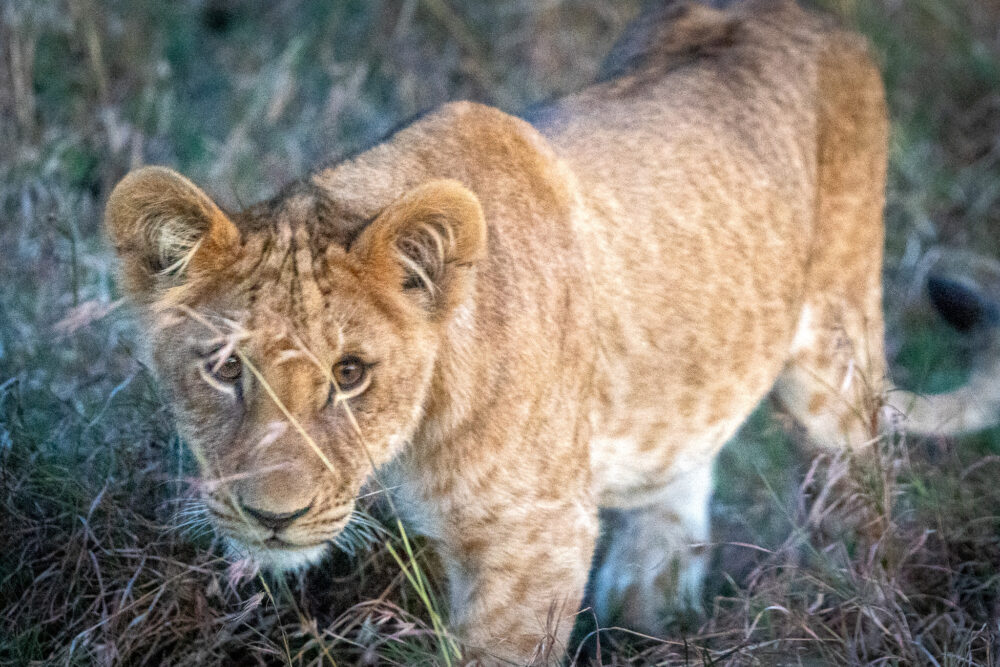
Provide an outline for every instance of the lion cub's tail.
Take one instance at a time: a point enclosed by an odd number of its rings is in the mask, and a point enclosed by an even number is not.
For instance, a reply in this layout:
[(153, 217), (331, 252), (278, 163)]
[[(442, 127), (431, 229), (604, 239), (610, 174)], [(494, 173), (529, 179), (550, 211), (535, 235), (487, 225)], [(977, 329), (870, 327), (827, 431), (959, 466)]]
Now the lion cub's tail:
[(931, 302), (948, 323), (960, 331), (971, 336), (976, 352), (973, 370), (966, 384), (952, 391), (940, 394), (922, 395), (903, 390), (892, 390), (887, 397), (889, 406), (903, 420), (901, 425), (906, 431), (954, 435), (982, 430), (1000, 423), (1000, 263), (977, 255), (952, 251), (942, 256), (927, 280), (927, 289)]

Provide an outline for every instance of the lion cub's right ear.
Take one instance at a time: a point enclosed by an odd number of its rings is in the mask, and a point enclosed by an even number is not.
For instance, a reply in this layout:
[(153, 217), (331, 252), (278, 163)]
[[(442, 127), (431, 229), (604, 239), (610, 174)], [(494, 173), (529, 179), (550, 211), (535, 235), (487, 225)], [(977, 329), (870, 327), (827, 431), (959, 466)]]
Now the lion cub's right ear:
[(151, 301), (159, 289), (179, 284), (188, 271), (196, 267), (206, 268), (223, 263), (239, 240), (238, 230), (213, 201), (188, 179), (170, 169), (162, 167), (146, 167), (129, 173), (118, 183), (108, 200), (105, 217), (108, 233), (121, 259), (125, 288), (135, 300), (142, 302)]
[(371, 270), (373, 278), (402, 291), (424, 308), (435, 319), (442, 319), (459, 303), (471, 285), (475, 264), (485, 256), (487, 230), (480, 202), (473, 192), (455, 180), (434, 180), (412, 189), (387, 207), (360, 233), (350, 250)]

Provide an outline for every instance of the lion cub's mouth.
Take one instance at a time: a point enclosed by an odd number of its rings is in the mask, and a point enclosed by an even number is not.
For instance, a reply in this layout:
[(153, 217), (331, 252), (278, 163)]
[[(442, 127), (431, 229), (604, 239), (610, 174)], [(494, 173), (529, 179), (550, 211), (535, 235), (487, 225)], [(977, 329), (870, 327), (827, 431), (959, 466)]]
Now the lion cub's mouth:
[(306, 541), (294, 541), (281, 531), (269, 531), (264, 534), (246, 534), (247, 526), (233, 526), (229, 521), (219, 525), (226, 537), (227, 550), (231, 559), (249, 560), (259, 568), (277, 573), (302, 570), (320, 561), (350, 520), (350, 512), (334, 521), (323, 532), (324, 539), (309, 538), (304, 536)]
[(267, 548), (276, 550), (285, 549), (289, 550), (306, 549), (322, 546), (328, 543), (324, 541), (301, 544), (288, 541), (276, 536), (272, 536), (258, 543)]

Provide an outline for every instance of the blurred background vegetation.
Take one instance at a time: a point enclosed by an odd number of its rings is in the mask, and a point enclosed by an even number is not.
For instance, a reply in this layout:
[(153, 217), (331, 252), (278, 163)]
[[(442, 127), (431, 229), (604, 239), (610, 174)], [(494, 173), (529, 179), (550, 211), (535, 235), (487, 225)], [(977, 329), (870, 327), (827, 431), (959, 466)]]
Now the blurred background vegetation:
[[(392, 559), (379, 547), (352, 558), (339, 555), (300, 582), (230, 582), (208, 533), (176, 528), (190, 468), (150, 374), (135, 354), (136, 330), (119, 304), (111, 254), (99, 231), (103, 202), (119, 177), (143, 163), (171, 164), (232, 208), (256, 201), (317, 164), (374, 142), (407, 118), (450, 99), (475, 99), (511, 111), (587, 84), (618, 34), (638, 10), (639, 0), (314, 0), (8, 0), (0, 6), (0, 506), (0, 663), (139, 664), (434, 662), (438, 642)], [(582, 655), (602, 655), (606, 664), (769, 664), (786, 658), (806, 664), (989, 664), (998, 659), (1000, 536), (997, 431), (954, 442), (939, 439), (884, 443), (878, 474), (811, 460), (765, 404), (722, 456), (714, 513), (716, 546), (704, 618), (677, 624), (670, 641), (644, 640), (616, 631), (582, 643)], [(991, 0), (813, 0), (870, 37), (883, 67), (893, 121), (885, 276), (889, 350), (898, 384), (934, 392), (963, 381), (973, 350), (924, 306), (923, 280), (938, 245), (996, 256), (1000, 203), (1000, 4)], [(829, 534), (822, 516), (849, 513), (867, 529), (860, 537)], [(821, 491), (838, 488), (836, 502)]]

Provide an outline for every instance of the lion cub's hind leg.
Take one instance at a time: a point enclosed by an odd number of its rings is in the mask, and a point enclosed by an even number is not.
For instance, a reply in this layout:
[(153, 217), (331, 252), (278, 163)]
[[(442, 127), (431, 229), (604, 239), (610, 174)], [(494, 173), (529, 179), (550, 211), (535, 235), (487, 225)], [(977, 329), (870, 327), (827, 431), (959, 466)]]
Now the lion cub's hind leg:
[(620, 623), (634, 630), (654, 634), (661, 632), (667, 620), (701, 610), (703, 581), (708, 563), (706, 543), (709, 537), (709, 503), (712, 492), (712, 460), (689, 471), (679, 474), (658, 493), (656, 502), (636, 508), (608, 511), (604, 528), (608, 542), (603, 558), (592, 578), (592, 596), (598, 619), (602, 626)]
[(881, 312), (875, 307), (864, 309), (855, 304), (828, 299), (811, 301), (804, 307), (789, 362), (776, 383), (776, 396), (780, 404), (803, 426), (814, 443), (825, 448), (862, 448), (878, 436), (886, 371), (881, 338), (882, 323)]
[(883, 348), (883, 320), (881, 300), (882, 251), (884, 239), (883, 216), (888, 134), (887, 115), (878, 69), (863, 43), (854, 36), (836, 32), (827, 36), (818, 64), (818, 183), (812, 249), (797, 330), (789, 352), (788, 362), (776, 385), (778, 398), (818, 444), (829, 447), (859, 447), (877, 435), (878, 414), (884, 388), (886, 369)]

